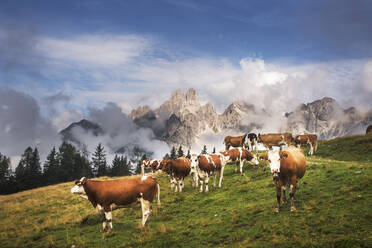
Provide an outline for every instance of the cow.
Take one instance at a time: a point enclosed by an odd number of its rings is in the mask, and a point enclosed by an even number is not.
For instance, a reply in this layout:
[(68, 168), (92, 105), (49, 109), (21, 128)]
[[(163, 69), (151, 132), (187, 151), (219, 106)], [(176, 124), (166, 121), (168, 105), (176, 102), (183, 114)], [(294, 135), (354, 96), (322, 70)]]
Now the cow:
[(249, 151), (253, 151), (253, 147), (254, 147), (254, 151), (257, 151), (257, 147), (258, 139), (257, 135), (254, 133), (248, 133), (248, 136), (247, 137), (249, 141)]
[(141, 203), (142, 211), (142, 226), (144, 227), (148, 218), (152, 211), (152, 203), (155, 196), (157, 193), (157, 206), (160, 207), (160, 187), (155, 178), (148, 176), (144, 176), (140, 177), (112, 180), (101, 181), (88, 179), (84, 177), (79, 180), (75, 181), (75, 186), (71, 189), (71, 193), (79, 195), (89, 200), (93, 206), (98, 212), (102, 218), (102, 227), (101, 232), (104, 232), (108, 223), (108, 228), (107, 233), (111, 232), (113, 228), (112, 221), (112, 211), (118, 208), (127, 206), (138, 201)]
[[(179, 157), (181, 158), (171, 159), (166, 159), (162, 160), (161, 165), (161, 170), (165, 172), (170, 175), (171, 179), (171, 189), (175, 188), (175, 192), (182, 192), (182, 190), (184, 186), (184, 178), (186, 177), (190, 174), (191, 168), (191, 164), (190, 160), (184, 157)], [(195, 175), (193, 178), (193, 187), (195, 183)]]
[(219, 187), (221, 188), (222, 184), (224, 169), (226, 163), (226, 159), (224, 155), (220, 154), (219, 155), (215, 154), (207, 155), (208, 154), (202, 155), (197, 155), (193, 154), (191, 157), (191, 172), (198, 176), (200, 183), (200, 192), (203, 193), (203, 184), (205, 181), (205, 192), (209, 192), (208, 185), (210, 176), (214, 176), (214, 182), (213, 184), (216, 188), (216, 178), (218, 172), (220, 176), (219, 181)]
[(291, 133), (272, 133), (268, 134), (258, 134), (258, 143), (262, 143), (268, 150), (272, 149), (272, 146), (280, 146), (278, 147), (284, 146), (288, 146), (292, 144), (293, 138)]
[[(242, 167), (243, 168), (244, 161), (246, 161), (253, 164), (258, 165), (259, 163), (256, 156), (245, 149), (243, 149), (239, 147), (240, 148), (236, 148), (221, 152), (220, 153), (229, 158), (225, 161), (228, 162), (239, 162), (240, 172), (241, 173), (243, 173)], [(238, 164), (236, 164), (235, 172), (237, 172)]]
[(146, 159), (142, 161), (141, 166), (141, 174), (144, 175), (145, 175), (145, 169), (151, 169), (152, 173), (154, 173), (158, 170), (160, 169), (160, 163), (161, 161), (154, 159)]
[(225, 144), (225, 150), (229, 150), (230, 146), (235, 147), (239, 147), (244, 148), (242, 147), (252, 146), (250, 145), (250, 141), (247, 137), (248, 135), (246, 134), (242, 136), (226, 136), (223, 143)]
[(301, 146), (302, 145), (309, 145), (310, 147), (309, 151), (309, 155), (313, 155), (314, 151), (318, 150), (317, 149), (317, 135), (315, 134), (306, 134), (302, 135), (298, 135), (294, 136), (293, 141), (293, 142), (299, 149)]
[(293, 146), (289, 146), (286, 150), (282, 151), (268, 150), (268, 160), (270, 164), (270, 168), (275, 185), (277, 198), (277, 203), (276, 208), (273, 210), (278, 213), (280, 209), (281, 193), (282, 188), (283, 190), (283, 202), (286, 202), (286, 198), (285, 191), (287, 186), (289, 185), (291, 206), (291, 212), (296, 210), (294, 203), (294, 197), (296, 190), (297, 182), (304, 176), (306, 169), (306, 162), (305, 157), (301, 149)]

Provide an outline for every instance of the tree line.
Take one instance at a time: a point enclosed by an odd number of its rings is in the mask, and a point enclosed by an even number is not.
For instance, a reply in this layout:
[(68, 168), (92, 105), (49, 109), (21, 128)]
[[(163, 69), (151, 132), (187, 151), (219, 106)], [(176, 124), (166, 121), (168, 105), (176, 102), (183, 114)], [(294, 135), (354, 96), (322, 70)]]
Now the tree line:
[(116, 155), (110, 165), (106, 162), (106, 153), (102, 144), (98, 144), (90, 161), (86, 151), (81, 152), (73, 145), (67, 142), (63, 142), (57, 150), (54, 146), (46, 158), (42, 169), (38, 148), (27, 147), (22, 155), (20, 160), (13, 173), (11, 169), (10, 158), (0, 153), (0, 194), (9, 194), (28, 189), (75, 180), (84, 176), (88, 178), (94, 177), (107, 176), (115, 177), (116, 176), (126, 176), (134, 173), (138, 170), (133, 171), (132, 167), (132, 163), (138, 161), (133, 161), (122, 155)]

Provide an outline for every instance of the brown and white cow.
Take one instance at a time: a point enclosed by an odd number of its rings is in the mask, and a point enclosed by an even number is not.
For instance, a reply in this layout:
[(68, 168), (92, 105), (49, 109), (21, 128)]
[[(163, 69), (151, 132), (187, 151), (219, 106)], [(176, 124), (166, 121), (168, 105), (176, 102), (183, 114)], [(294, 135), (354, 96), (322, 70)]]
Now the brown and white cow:
[(148, 176), (143, 176), (141, 177), (112, 180), (100, 181), (87, 179), (84, 177), (75, 182), (75, 186), (71, 189), (71, 193), (79, 195), (89, 200), (93, 206), (93, 207), (97, 209), (102, 218), (102, 227), (101, 232), (105, 231), (107, 223), (109, 227), (107, 233), (111, 232), (113, 228), (112, 221), (112, 210), (140, 201), (142, 209), (142, 226), (145, 226), (147, 220), (152, 211), (152, 203), (156, 194), (158, 195), (157, 202), (157, 206), (160, 207), (160, 187), (155, 178)]
[(258, 142), (263, 144), (266, 148), (271, 149), (272, 149), (272, 146), (278, 146), (280, 147), (284, 145), (284, 146), (288, 146), (291, 145), (293, 138), (291, 133), (271, 133), (267, 134), (258, 134)]
[(145, 169), (151, 169), (152, 173), (154, 173), (158, 170), (160, 170), (160, 163), (161, 161), (154, 159), (150, 159), (150, 158), (142, 161), (141, 166), (141, 174), (144, 175), (145, 175)]
[[(175, 188), (175, 192), (182, 192), (182, 190), (184, 186), (184, 178), (188, 176), (190, 174), (191, 168), (191, 164), (190, 160), (184, 157), (179, 157), (181, 158), (171, 159), (163, 159), (161, 162), (161, 166), (160, 166), (162, 171), (168, 173), (171, 178), (171, 189)], [(193, 179), (193, 187), (195, 182)]]
[(229, 150), (230, 146), (233, 147), (240, 147), (242, 148), (247, 147), (251, 147), (251, 143), (247, 136), (247, 133), (246, 135), (240, 136), (226, 136), (224, 140), (225, 148), (225, 150)]
[[(259, 163), (255, 154), (253, 154), (245, 149), (243, 149), (239, 147), (240, 148), (236, 148), (221, 152), (220, 153), (229, 158), (225, 161), (228, 162), (239, 162), (240, 172), (241, 173), (243, 173), (243, 167), (244, 161), (246, 161), (252, 164), (258, 165)], [(238, 164), (236, 164), (235, 172), (237, 172)]]
[(203, 192), (203, 183), (205, 183), (205, 192), (209, 192), (208, 185), (210, 176), (214, 176), (214, 182), (213, 184), (216, 188), (216, 178), (218, 172), (220, 176), (219, 181), (219, 187), (221, 188), (222, 184), (224, 169), (226, 163), (226, 159), (224, 155), (220, 154), (219, 155), (215, 154), (207, 155), (208, 154), (202, 155), (197, 155), (193, 154), (191, 157), (191, 172), (197, 175), (200, 181), (200, 192)]
[(286, 202), (286, 198), (285, 191), (287, 186), (289, 185), (291, 206), (291, 212), (296, 210), (294, 203), (294, 196), (296, 191), (297, 181), (301, 179), (304, 175), (306, 170), (306, 162), (305, 157), (302, 150), (293, 146), (291, 146), (286, 149), (287, 150), (281, 151), (268, 150), (268, 158), (270, 165), (270, 167), (275, 184), (277, 199), (277, 205), (274, 211), (279, 213), (280, 207), (281, 193), (281, 189), (283, 189), (283, 201)]
[(301, 146), (302, 145), (309, 145), (310, 147), (309, 151), (309, 155), (313, 155), (314, 151), (318, 150), (317, 149), (317, 135), (315, 134), (305, 134), (303, 135), (297, 135), (293, 138), (293, 142), (299, 149)]

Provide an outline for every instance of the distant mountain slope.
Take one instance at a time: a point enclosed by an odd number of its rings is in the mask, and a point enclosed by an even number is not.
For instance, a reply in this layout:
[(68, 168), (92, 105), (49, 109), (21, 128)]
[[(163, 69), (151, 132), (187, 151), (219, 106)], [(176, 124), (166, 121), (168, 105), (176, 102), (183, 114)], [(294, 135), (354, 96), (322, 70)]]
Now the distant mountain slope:
[(286, 115), (288, 119), (287, 126), (287, 130), (293, 133), (316, 133), (320, 139), (326, 139), (359, 133), (363, 133), (358, 129), (364, 129), (372, 120), (372, 111), (365, 113), (362, 112), (353, 107), (344, 110), (334, 99), (325, 96), (323, 99), (314, 101), (314, 102), (306, 104), (302, 104), (299, 106), (292, 112)]
[(93, 135), (98, 136), (104, 134), (104, 132), (101, 127), (97, 124), (88, 120), (84, 119), (83, 119), (78, 122), (75, 122), (71, 124), (66, 128), (60, 131), (60, 135), (61, 134), (64, 141), (74, 142), (75, 143), (79, 144), (80, 142), (73, 133), (75, 128), (76, 129), (80, 129), (85, 131), (86, 132), (91, 132)]

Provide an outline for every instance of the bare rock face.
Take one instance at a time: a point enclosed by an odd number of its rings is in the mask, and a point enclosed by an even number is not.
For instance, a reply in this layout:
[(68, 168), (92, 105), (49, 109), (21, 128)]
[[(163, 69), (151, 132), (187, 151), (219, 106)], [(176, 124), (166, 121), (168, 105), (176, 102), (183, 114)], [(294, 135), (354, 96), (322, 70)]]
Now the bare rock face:
[(365, 116), (353, 107), (345, 110), (333, 99), (325, 96), (323, 99), (306, 104), (302, 104), (296, 108), (296, 110), (286, 115), (288, 119), (287, 126), (288, 131), (295, 133), (316, 133), (320, 139), (324, 139), (351, 134), (355, 131), (356, 127), (364, 120)]
[(147, 106), (141, 107), (133, 111), (130, 115), (137, 125), (144, 127), (150, 127), (159, 139), (163, 140), (172, 145), (183, 145), (189, 147), (193, 144), (199, 135), (208, 130), (217, 133), (222, 130), (231, 129), (235, 129), (241, 131), (248, 131), (257, 126), (253, 125), (244, 126), (240, 123), (247, 115), (256, 113), (253, 105), (240, 101), (236, 101), (227, 107), (227, 109), (220, 115), (215, 111), (214, 106), (210, 103), (203, 105), (199, 103), (197, 92), (191, 88), (186, 93), (181, 90), (174, 91), (169, 100), (167, 100), (160, 106), (157, 109), (153, 110)]

